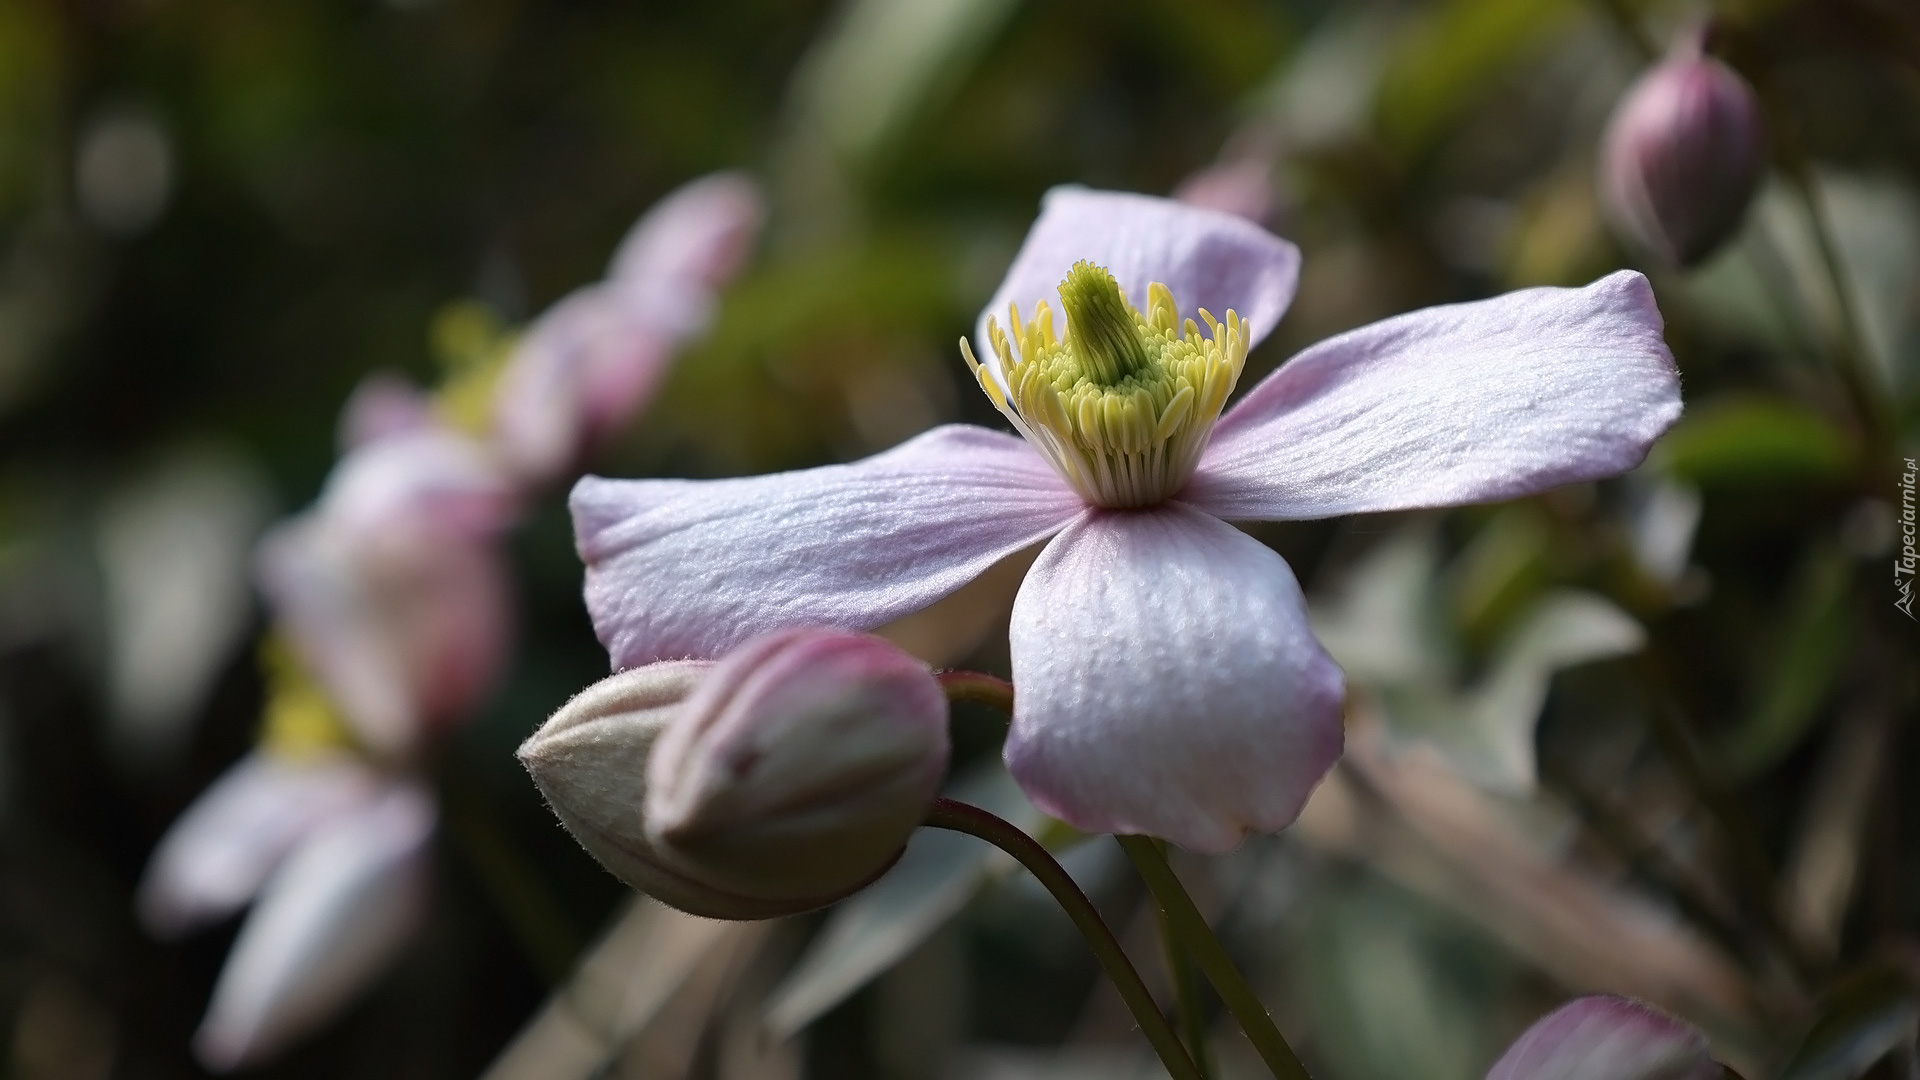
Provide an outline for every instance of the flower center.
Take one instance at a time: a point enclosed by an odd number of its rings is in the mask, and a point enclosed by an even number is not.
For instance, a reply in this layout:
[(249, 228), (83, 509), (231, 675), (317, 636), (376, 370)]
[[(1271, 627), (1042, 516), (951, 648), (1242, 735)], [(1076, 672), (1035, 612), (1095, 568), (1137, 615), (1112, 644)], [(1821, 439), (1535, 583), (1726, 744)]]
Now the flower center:
[(1056, 338), (1049, 304), (1041, 300), (1030, 321), (1022, 321), (1016, 304), (1009, 308), (1011, 339), (991, 317), (987, 329), (1002, 368), (997, 374), (978, 362), (964, 337), (961, 352), (990, 400), (1083, 498), (1105, 508), (1136, 508), (1160, 503), (1176, 494), (1192, 475), (1216, 421), (1244, 366), (1247, 350), (1247, 325), (1230, 309), (1223, 323), (1201, 309), (1208, 334), (1190, 318), (1180, 327), (1174, 298), (1162, 283), (1150, 284), (1146, 315), (1132, 307), (1107, 269), (1081, 260), (1057, 289), (1067, 321), (1066, 337)]

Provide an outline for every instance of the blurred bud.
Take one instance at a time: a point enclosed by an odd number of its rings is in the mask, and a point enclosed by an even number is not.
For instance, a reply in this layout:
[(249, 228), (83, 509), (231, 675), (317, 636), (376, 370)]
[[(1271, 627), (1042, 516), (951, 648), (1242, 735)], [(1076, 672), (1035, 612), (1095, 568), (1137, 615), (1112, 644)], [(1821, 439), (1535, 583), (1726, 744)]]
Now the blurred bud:
[(627, 883), (691, 914), (730, 919), (766, 918), (822, 907), (860, 888), (889, 867), (930, 805), (947, 763), (946, 702), (926, 667), (882, 640), (864, 635), (810, 629), (777, 633), (750, 642), (716, 665), (685, 662), (656, 664), (615, 675), (575, 697), (524, 744), (519, 754), (563, 822), (589, 852)]
[(1719, 1080), (1725, 1070), (1710, 1057), (1706, 1037), (1687, 1022), (1636, 1001), (1608, 995), (1577, 998), (1534, 1024), (1517, 1040), (1487, 1074), (1487, 1080)]
[(1697, 36), (1643, 76), (1620, 100), (1605, 132), (1599, 183), (1602, 199), (1613, 222), (1627, 240), (1677, 265), (1692, 265), (1708, 255), (1737, 230), (1765, 166), (1765, 135), (1759, 104), (1750, 86), (1729, 67), (1703, 53)]

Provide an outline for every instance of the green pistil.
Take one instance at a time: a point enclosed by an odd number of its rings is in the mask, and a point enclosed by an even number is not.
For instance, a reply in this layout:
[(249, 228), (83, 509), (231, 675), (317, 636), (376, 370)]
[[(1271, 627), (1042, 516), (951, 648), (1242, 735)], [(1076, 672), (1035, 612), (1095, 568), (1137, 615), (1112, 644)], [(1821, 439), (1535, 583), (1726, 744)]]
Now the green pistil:
[(1067, 345), (1091, 381), (1105, 387), (1116, 387), (1130, 375), (1140, 374), (1151, 363), (1136, 314), (1128, 304), (1110, 272), (1085, 260), (1076, 263), (1058, 289), (1068, 326)]

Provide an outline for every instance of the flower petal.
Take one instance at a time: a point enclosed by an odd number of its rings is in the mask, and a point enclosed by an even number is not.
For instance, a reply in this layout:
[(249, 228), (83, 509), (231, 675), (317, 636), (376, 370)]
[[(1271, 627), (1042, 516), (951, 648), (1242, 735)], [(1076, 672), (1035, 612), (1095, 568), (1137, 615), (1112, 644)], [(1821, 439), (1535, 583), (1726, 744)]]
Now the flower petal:
[(1240, 217), (1167, 199), (1065, 186), (1047, 192), (1041, 211), (997, 292), (977, 320), (974, 352), (997, 373), (1000, 369), (986, 327), (989, 316), (1007, 326), (1009, 303), (1018, 303), (1023, 318), (1030, 317), (1038, 301), (1045, 299), (1056, 313), (1055, 327), (1064, 330), (1057, 287), (1077, 260), (1090, 260), (1109, 269), (1132, 303), (1144, 307), (1148, 284), (1158, 281), (1169, 287), (1184, 317), (1196, 318), (1200, 307), (1222, 319), (1231, 308), (1250, 324), (1251, 346), (1266, 337), (1293, 299), (1300, 254), (1295, 246)]
[(580, 553), (587, 566), (586, 601), (599, 636), (617, 670), (666, 659), (711, 658), (760, 633), (806, 624), (864, 631), (925, 606), (960, 587), (1003, 558), (1061, 529), (1084, 505), (1020, 439), (980, 428), (949, 424), (860, 462), (768, 476), (712, 481), (583, 479), (570, 498)]
[(376, 781), (372, 771), (348, 754), (328, 754), (294, 759), (256, 752), (234, 765), (200, 796), (164, 835), (145, 871), (138, 896), (138, 910), (145, 927), (158, 936), (171, 937), (230, 914), (249, 903), (290, 850), (318, 828), (363, 802)]
[(443, 427), (426, 427), (363, 444), (341, 458), (330, 474), (317, 509), (342, 527), (377, 536), (403, 527), (478, 537), (495, 535), (510, 525), (517, 511), (520, 495), (512, 479), (484, 444)]
[(1681, 412), (1678, 376), (1661, 334), (1662, 320), (1644, 276), (1623, 270), (1580, 289), (1536, 288), (1477, 302), (1428, 308), (1366, 326), (1317, 344), (1287, 362), (1224, 415), (1182, 500), (1232, 519), (1294, 519), (1494, 501), (1535, 493), (1562, 484), (1610, 476), (1632, 469)]
[(1343, 675), (1310, 633), (1302, 593), (1288, 565), (1270, 549), (1216, 519), (1176, 502), (1148, 511), (1093, 513), (1070, 526), (1042, 552), (1015, 602), (1010, 635), (1017, 710), (1005, 752), (1009, 769), (1038, 807), (1086, 831), (1153, 834), (1206, 853), (1230, 850), (1250, 831), (1275, 831), (1290, 824), (1342, 749)]
[(1635, 1001), (1609, 994), (1578, 998), (1533, 1024), (1508, 1050), (1487, 1074), (1487, 1080), (1717, 1080), (1724, 1072), (1711, 1058), (1706, 1037), (1698, 1030), (1680, 1019)]
[(424, 911), (430, 841), (436, 813), (430, 794), (414, 780), (397, 781), (302, 845), (269, 883), (235, 941), (195, 1041), (195, 1051), (205, 1065), (222, 1072), (260, 1061), (321, 1024), (383, 969), (421, 921)]
[(703, 330), (711, 315), (717, 290), (742, 270), (767, 211), (758, 185), (743, 172), (719, 172), (690, 181), (660, 200), (629, 230), (612, 259), (607, 280), (641, 316), (675, 339)]

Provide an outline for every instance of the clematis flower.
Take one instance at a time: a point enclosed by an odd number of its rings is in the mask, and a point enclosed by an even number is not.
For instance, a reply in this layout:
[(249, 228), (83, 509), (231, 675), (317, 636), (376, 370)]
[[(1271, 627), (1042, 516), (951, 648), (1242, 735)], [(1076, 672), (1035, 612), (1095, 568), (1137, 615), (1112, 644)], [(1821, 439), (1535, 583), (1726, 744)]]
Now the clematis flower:
[[(1297, 279), (1297, 249), (1245, 220), (1156, 198), (1067, 188), (1054, 190), (978, 326), (977, 379), (1019, 436), (963, 425), (943, 426), (863, 461), (771, 476), (708, 481), (582, 479), (571, 500), (592, 620), (616, 667), (719, 654), (751, 636), (798, 623), (867, 630), (931, 603), (1021, 548), (1048, 540), (1015, 599), (1009, 642), (1018, 702), (1004, 754), (1012, 774), (1040, 808), (1086, 831), (1154, 834), (1204, 852), (1230, 849), (1248, 832), (1285, 828), (1341, 751), (1342, 674), (1311, 634), (1299, 585), (1281, 556), (1226, 523), (1231, 520), (1293, 520), (1507, 499), (1631, 469), (1681, 411), (1677, 377), (1645, 278), (1624, 271), (1579, 289), (1537, 289), (1405, 314), (1331, 338), (1298, 354), (1221, 415), (1247, 356), (1283, 315)], [(1054, 331), (1052, 304), (1065, 311), (1064, 333)]]
[(424, 428), (365, 443), (340, 460), (316, 508), (277, 527), (261, 542), (259, 578), (278, 622), (364, 747), (388, 759), (406, 759), (477, 704), (505, 659), (510, 624), (507, 576), (494, 541), (516, 513), (518, 493), (483, 445), (443, 428)]
[(502, 372), (495, 395), (492, 439), (507, 462), (527, 480), (546, 480), (566, 469), (590, 443), (628, 419), (650, 396), (675, 351), (709, 324), (719, 291), (742, 267), (765, 211), (757, 186), (739, 173), (719, 173), (691, 182), (665, 198), (635, 224), (614, 254), (606, 280), (569, 293), (532, 324)]

